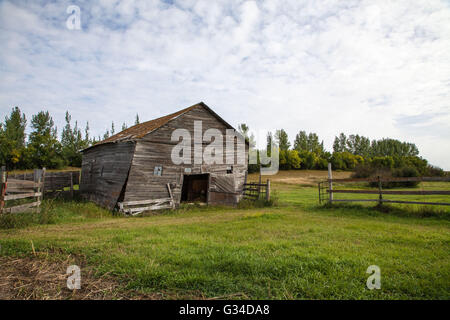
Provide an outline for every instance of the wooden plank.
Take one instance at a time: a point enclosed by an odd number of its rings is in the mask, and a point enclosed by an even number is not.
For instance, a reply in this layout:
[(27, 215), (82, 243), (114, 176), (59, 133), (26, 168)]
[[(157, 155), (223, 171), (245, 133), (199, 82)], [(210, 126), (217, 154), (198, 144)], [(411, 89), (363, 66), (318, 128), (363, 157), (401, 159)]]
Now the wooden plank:
[[(450, 191), (397, 191), (383, 190), (382, 189), (381, 194), (392, 195), (450, 195)], [(373, 190), (332, 190), (333, 193), (343, 193), (364, 194), (379, 194), (380, 192), (381, 191)], [(328, 193), (331, 190), (327, 190)]]
[[(37, 192), (40, 193), (41, 193), (42, 182), (42, 178), (44, 173), (44, 170), (40, 169), (35, 169), (34, 172), (34, 181), (40, 185), (37, 188)], [(37, 201), (40, 202), (41, 200), (40, 196), (39, 198), (38, 196)]]
[(258, 192), (258, 197), (260, 196), (261, 192), (261, 184), (262, 186), (261, 180), (262, 178), (261, 173), (261, 169), (260, 171), (259, 177)]
[(175, 205), (172, 192), (171, 188), (169, 183), (166, 184), (170, 197), (171, 201), (172, 209), (175, 209)]
[(244, 183), (244, 186), (261, 186), (263, 187), (267, 185), (262, 183), (261, 184), (257, 183), (256, 183)]
[(7, 191), (6, 189), (6, 194), (21, 193), (30, 193), (35, 192), (35, 189), (33, 188), (30, 189), (26, 188), (11, 188), (8, 183)]
[(74, 173), (70, 172), (70, 194), (72, 200), (73, 198), (73, 194), (74, 196), (73, 189), (73, 174)]
[(377, 202), (380, 200), (378, 199), (333, 199), (333, 202)]
[(37, 192), (33, 193), (33, 192), (31, 193), (25, 193), (13, 195), (9, 195), (3, 196), (3, 198), (5, 201), (10, 200), (14, 200), (26, 198), (33, 197), (38, 197), (42, 195), (42, 193), (41, 192)]
[(40, 183), (34, 182), (35, 181), (24, 180), (8, 179), (8, 186), (12, 188), (36, 188), (40, 186)]
[(244, 187), (244, 189), (242, 190), (247, 191), (252, 191), (259, 192), (259, 189), (257, 188), (252, 188)]
[(2, 214), (5, 203), (5, 202), (3, 199), (6, 193), (7, 183), (6, 169), (3, 165), (0, 169), (0, 210), (0, 214), (1, 212)]
[(41, 184), (41, 188), (40, 190), (42, 194), (39, 200), (41, 200), (42, 201), (44, 197), (45, 191), (45, 179), (47, 172), (45, 167), (43, 167), (42, 171)]
[(171, 198), (162, 198), (160, 199), (151, 199), (134, 201), (122, 202), (121, 204), (124, 206), (129, 206), (138, 205), (155, 203), (159, 203), (164, 202), (171, 201)]
[(330, 190), (329, 197), (329, 202), (332, 203), (333, 199), (333, 191), (332, 193), (333, 187), (332, 170), (332, 164), (330, 163), (328, 163), (328, 172), (329, 190)]
[(4, 208), (4, 212), (12, 213), (23, 212), (33, 207), (37, 207), (40, 206), (41, 202), (40, 201), (36, 201), (36, 202), (29, 203), (16, 206), (7, 208)]
[(244, 194), (244, 197), (246, 197), (259, 198), (259, 194)]
[(135, 208), (124, 209), (124, 211), (125, 213), (136, 214), (146, 211), (150, 211), (164, 209), (171, 209), (173, 205), (169, 204), (163, 205), (159, 204), (157, 205), (143, 207)]

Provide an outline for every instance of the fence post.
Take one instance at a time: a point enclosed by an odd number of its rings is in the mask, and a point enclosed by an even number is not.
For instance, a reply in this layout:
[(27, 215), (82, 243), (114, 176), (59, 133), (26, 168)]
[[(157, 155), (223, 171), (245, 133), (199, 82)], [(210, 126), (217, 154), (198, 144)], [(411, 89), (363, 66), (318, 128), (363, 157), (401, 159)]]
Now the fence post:
[(261, 182), (262, 184), (261, 177), (261, 172), (259, 176), (258, 192), (258, 200), (260, 199), (261, 193)]
[(379, 197), (379, 205), (382, 205), (382, 183), (379, 175), (378, 177), (378, 181)]
[(332, 203), (333, 199), (333, 194), (332, 189), (333, 191), (332, 178), (332, 167), (331, 163), (328, 163), (328, 172), (329, 190), (329, 200), (330, 204)]
[(269, 201), (270, 199), (270, 181), (271, 180), (267, 179), (266, 192), (266, 201)]
[(73, 199), (73, 194), (74, 196), (73, 189), (73, 172), (70, 172), (70, 194), (72, 201)]
[[(38, 184), (38, 186), (36, 192), (40, 193), (42, 189), (41, 186), (41, 182), (43, 170), (38, 169), (34, 169), (33, 178), (34, 182)], [(39, 204), (37, 207), (38, 208), (40, 207), (40, 203), (42, 195), (37, 197), (37, 202), (38, 200)]]
[(43, 200), (45, 191), (45, 184), (46, 168), (44, 167), (42, 168), (41, 183), (41, 191), (42, 195), (41, 196), (41, 200)]
[(3, 165), (0, 169), (0, 213), (2, 213), (5, 204), (4, 197), (6, 193), (6, 167), (4, 166)]

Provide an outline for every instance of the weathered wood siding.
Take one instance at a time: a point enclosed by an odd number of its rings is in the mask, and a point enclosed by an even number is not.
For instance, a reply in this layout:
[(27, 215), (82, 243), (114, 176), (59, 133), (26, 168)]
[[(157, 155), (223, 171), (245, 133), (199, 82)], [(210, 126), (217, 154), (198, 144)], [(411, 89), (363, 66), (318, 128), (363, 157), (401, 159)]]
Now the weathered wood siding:
[(120, 143), (112, 143), (97, 146), (91, 149), (86, 150), (83, 154), (81, 178), (80, 187), (80, 191), (83, 197), (109, 209), (114, 209), (123, 189), (125, 185), (133, 156), (135, 146), (134, 142), (122, 142)]
[[(196, 108), (171, 121), (153, 132), (146, 135), (143, 139), (136, 142), (136, 147), (127, 183), (124, 201), (130, 201), (165, 198), (169, 196), (166, 184), (171, 184), (174, 198), (177, 205), (180, 201), (183, 178), (185, 168), (191, 168), (191, 174), (206, 173), (210, 174), (208, 202), (212, 204), (236, 204), (241, 197), (247, 166), (248, 152), (247, 148), (243, 159), (235, 157), (232, 174), (227, 174), (227, 168), (231, 165), (225, 164), (227, 150), (226, 149), (226, 140), (223, 141), (224, 145), (223, 164), (194, 164), (194, 145), (191, 146), (191, 164), (174, 165), (171, 159), (172, 148), (179, 142), (171, 142), (172, 132), (176, 129), (183, 128), (190, 132), (192, 139), (194, 138), (194, 121), (202, 120), (202, 136), (207, 129), (214, 128), (219, 130), (225, 136), (227, 127), (206, 109), (202, 108)], [(162, 176), (154, 175), (154, 166), (162, 166)], [(210, 143), (205, 141), (202, 145), (202, 151)]]

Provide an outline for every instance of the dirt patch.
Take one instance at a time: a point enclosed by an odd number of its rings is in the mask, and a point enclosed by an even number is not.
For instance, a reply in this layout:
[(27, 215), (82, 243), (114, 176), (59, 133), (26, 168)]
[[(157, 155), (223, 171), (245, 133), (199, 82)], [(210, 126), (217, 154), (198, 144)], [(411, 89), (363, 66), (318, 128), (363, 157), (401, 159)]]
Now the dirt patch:
[[(86, 265), (85, 259), (70, 255), (63, 261), (55, 261), (46, 253), (36, 252), (33, 256), (20, 258), (14, 257), (0, 257), (0, 300), (125, 300), (197, 299), (220, 299), (246, 297), (244, 293), (239, 293), (221, 297), (207, 297), (198, 291), (164, 291), (147, 294), (140, 292), (124, 289), (125, 285), (110, 275), (95, 276), (94, 268)], [(67, 281), (71, 274), (66, 274), (69, 265), (78, 265), (81, 270), (81, 288), (72, 290), (67, 288)]]
[[(121, 283), (115, 278), (109, 275), (96, 276), (93, 267), (87, 265), (83, 257), (69, 255), (65, 260), (56, 261), (49, 256), (49, 253), (36, 252), (28, 257), (0, 257), (0, 300), (65, 300), (69, 299), (80, 300), (118, 300), (127, 299), (140, 300), (144, 299), (149, 300), (169, 299), (177, 297), (164, 293), (144, 294), (130, 290), (124, 290), (125, 284)], [(67, 280), (73, 274), (67, 274), (67, 268), (72, 265), (76, 265), (80, 267), (81, 273), (81, 288), (72, 290), (67, 287)]]
[[(93, 269), (86, 266), (86, 263), (78, 257), (68, 256), (65, 261), (58, 262), (52, 261), (49, 257), (42, 254), (36, 254), (35, 256), (22, 258), (4, 257), (0, 257), (0, 299), (17, 299), (21, 300), (36, 299), (116, 299), (126, 298), (121, 292), (119, 283), (110, 277), (106, 276), (99, 277), (95, 277)], [(70, 290), (67, 286), (67, 280), (72, 274), (66, 274), (67, 267), (71, 265), (76, 265), (80, 267), (81, 271), (81, 288), (78, 290)]]
[[(278, 183), (295, 184), (309, 186), (317, 186), (318, 182), (326, 180), (328, 177), (328, 172), (325, 170), (289, 170), (285, 171), (281, 170), (275, 175), (271, 176), (263, 176), (263, 181), (269, 179), (273, 182)], [(333, 171), (333, 178), (338, 179), (345, 178), (349, 178), (352, 172)], [(260, 175), (254, 173), (249, 175), (248, 181), (258, 181)]]

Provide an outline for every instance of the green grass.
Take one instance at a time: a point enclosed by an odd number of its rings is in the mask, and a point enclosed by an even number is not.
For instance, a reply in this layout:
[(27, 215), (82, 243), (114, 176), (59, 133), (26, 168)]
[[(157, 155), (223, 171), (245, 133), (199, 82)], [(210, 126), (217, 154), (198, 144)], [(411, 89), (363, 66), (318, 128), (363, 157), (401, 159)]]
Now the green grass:
[(114, 215), (109, 211), (99, 207), (93, 203), (77, 201), (49, 200), (44, 200), (39, 213), (31, 212), (4, 214), (0, 214), (0, 229), (12, 229), (23, 228), (35, 225), (41, 225), (76, 222), (86, 222), (93, 221), (104, 218), (110, 218)]
[[(317, 200), (317, 188), (273, 183), (277, 206), (252, 208), (244, 205), (239, 208), (183, 207), (178, 211), (142, 217), (119, 218), (89, 203), (63, 202), (55, 203), (47, 210), (55, 215), (53, 223), (0, 230), (1, 255), (29, 255), (31, 250), (30, 239), (38, 251), (47, 251), (55, 255), (79, 254), (85, 256), (88, 263), (96, 267), (99, 274), (111, 273), (128, 288), (144, 293), (164, 292), (170, 297), (247, 297), (251, 299), (450, 299), (450, 223), (447, 209), (440, 209), (439, 214), (423, 215), (417, 214), (418, 207), (392, 206), (378, 210), (362, 205), (319, 206)], [(371, 264), (381, 267), (381, 290), (366, 289), (367, 269)]]

